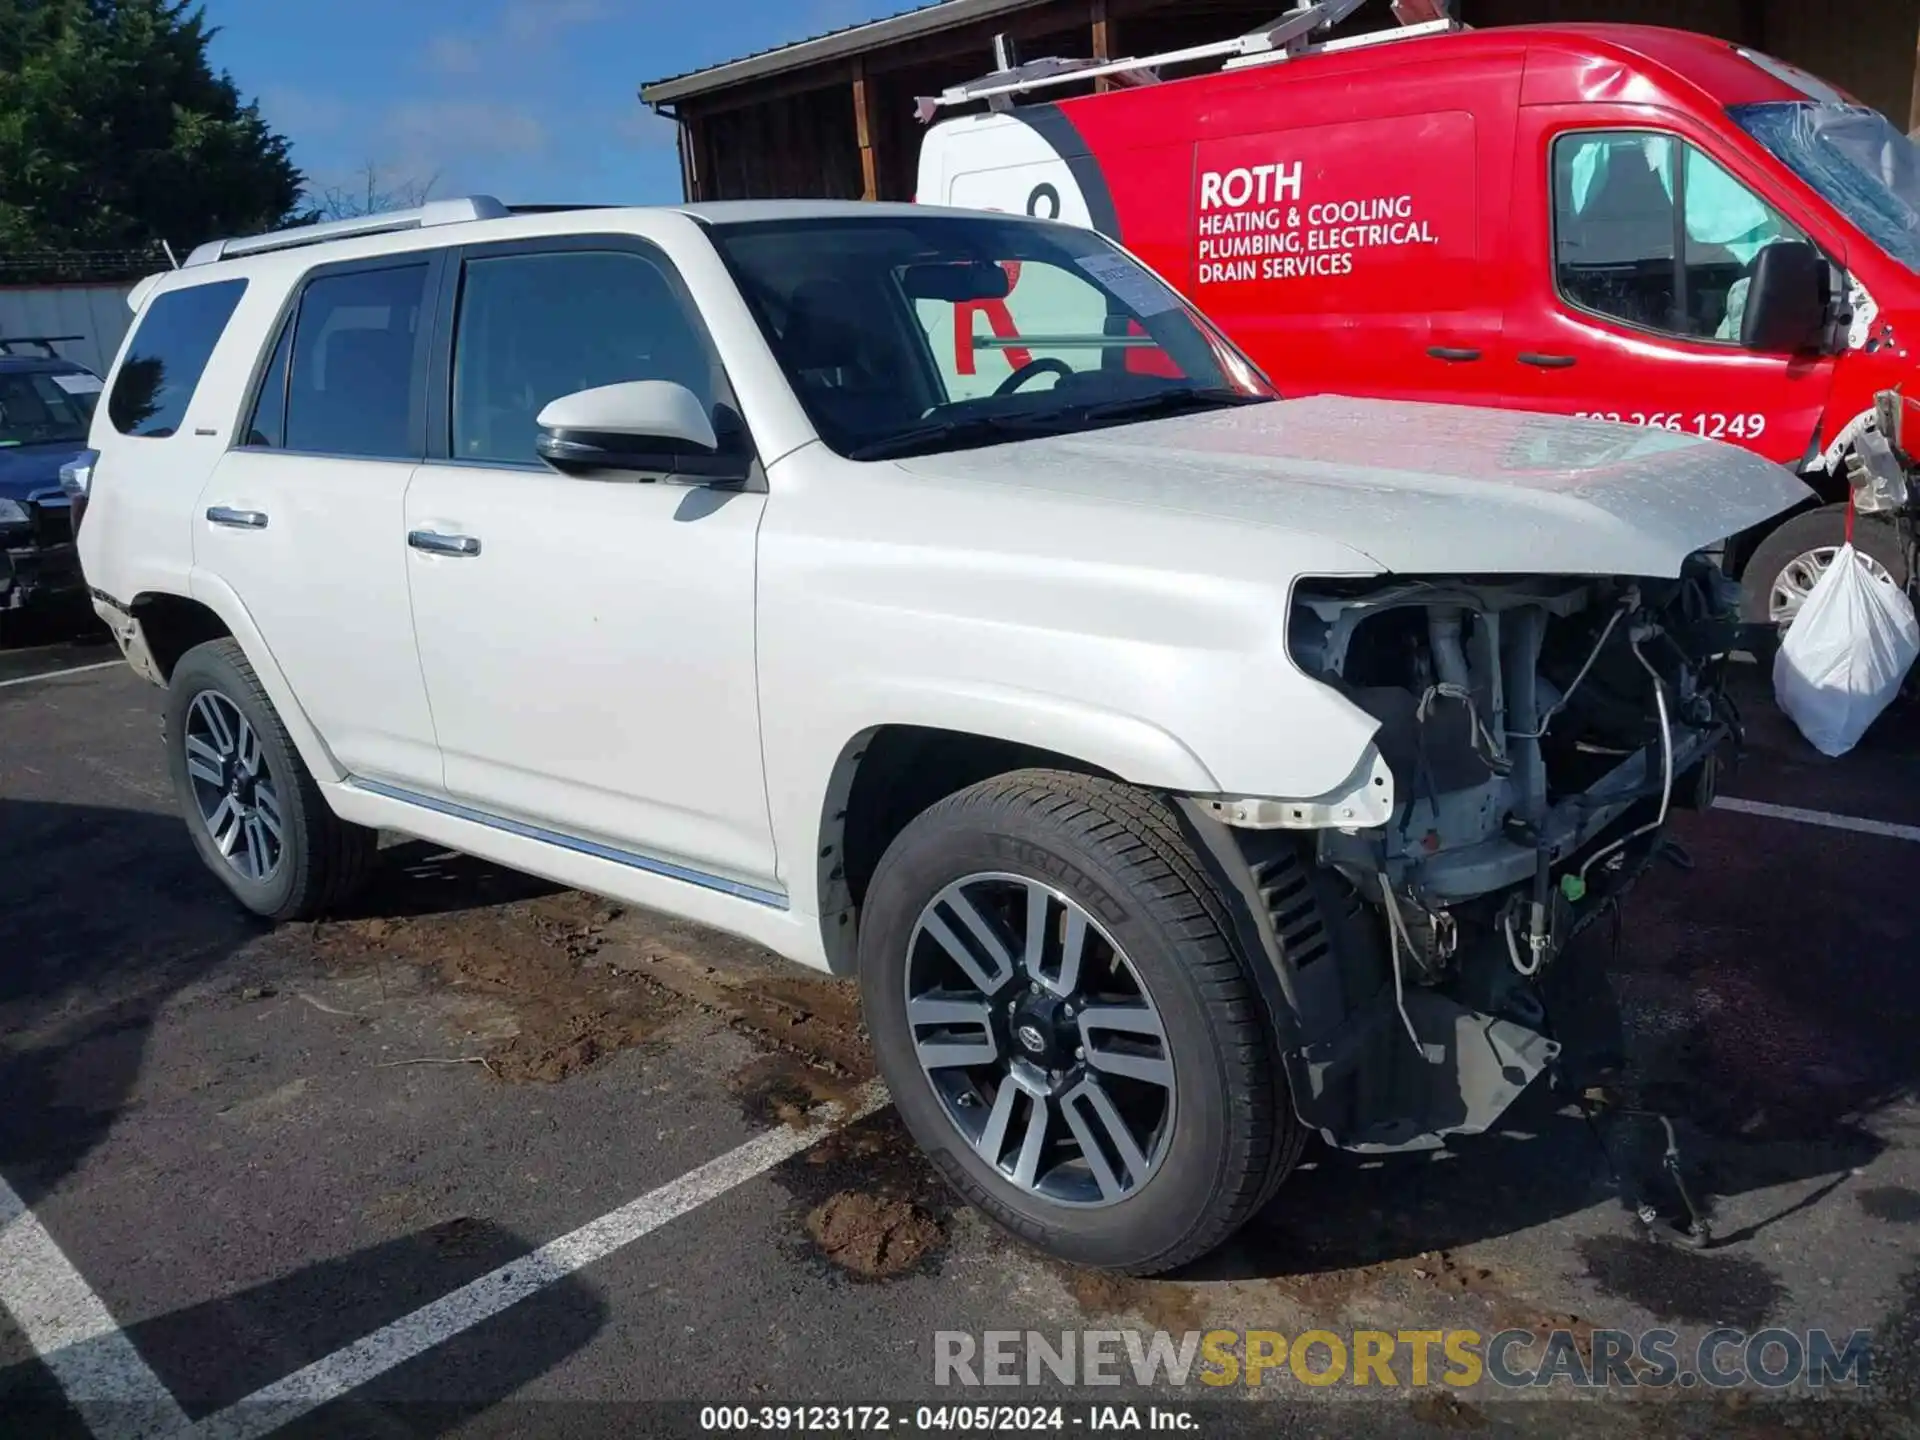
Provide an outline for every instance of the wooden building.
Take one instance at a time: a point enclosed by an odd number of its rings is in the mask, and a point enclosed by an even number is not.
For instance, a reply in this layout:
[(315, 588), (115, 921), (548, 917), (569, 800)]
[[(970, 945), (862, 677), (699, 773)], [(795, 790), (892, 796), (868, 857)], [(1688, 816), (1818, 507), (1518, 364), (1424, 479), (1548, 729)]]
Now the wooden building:
[[(915, 100), (993, 69), (993, 36), (1008, 34), (1021, 58), (1146, 55), (1231, 37), (1272, 21), (1288, 5), (1280, 0), (944, 0), (898, 15), (783, 44), (687, 74), (647, 82), (640, 100), (679, 120), (684, 193), (697, 200), (788, 197), (912, 199), (921, 127), (915, 117)], [(1475, 26), (1550, 21), (1616, 21), (1678, 25), (1752, 45), (1819, 74), (1881, 109), (1905, 128), (1920, 126), (1920, 4), (1913, 0), (1460, 0), (1457, 17)], [(1340, 34), (1394, 23), (1385, 0), (1357, 12)]]

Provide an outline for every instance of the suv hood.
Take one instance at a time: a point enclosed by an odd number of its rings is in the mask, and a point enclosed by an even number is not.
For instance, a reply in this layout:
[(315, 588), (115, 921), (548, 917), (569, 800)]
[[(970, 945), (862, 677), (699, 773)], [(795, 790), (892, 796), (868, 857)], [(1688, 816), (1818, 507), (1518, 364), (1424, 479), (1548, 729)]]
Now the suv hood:
[(59, 489), (59, 473), (62, 466), (84, 452), (84, 445), (75, 441), (19, 446), (0, 446), (0, 497), (20, 501), (37, 492)]
[(1779, 465), (1726, 444), (1671, 432), (1500, 410), (1316, 396), (896, 461), (911, 473), (962, 483), (1018, 486), (1100, 503), (1185, 512), (1317, 537), (1368, 556), (1385, 570), (1404, 573), (1563, 573), (1674, 577), (1688, 556), (1807, 501), (1814, 493)]

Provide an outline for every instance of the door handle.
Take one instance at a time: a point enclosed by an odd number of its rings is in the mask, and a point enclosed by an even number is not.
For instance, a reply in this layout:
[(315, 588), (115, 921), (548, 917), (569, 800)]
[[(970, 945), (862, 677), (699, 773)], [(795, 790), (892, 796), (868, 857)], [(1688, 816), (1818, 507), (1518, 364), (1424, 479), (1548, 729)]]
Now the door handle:
[(210, 523), (226, 527), (257, 530), (267, 528), (269, 516), (263, 511), (238, 509), (222, 506), (212, 506), (205, 511), (206, 518)]
[(481, 551), (481, 543), (476, 537), (444, 534), (431, 531), (416, 530), (409, 532), (407, 539), (410, 547), (432, 554), (469, 557), (478, 555)]
[(1447, 362), (1468, 362), (1477, 361), (1482, 358), (1482, 351), (1475, 348), (1457, 348), (1441, 346), (1432, 346), (1427, 352), (1430, 357)]
[(1558, 369), (1571, 368), (1577, 364), (1577, 357), (1569, 355), (1560, 355), (1531, 352), (1522, 352), (1516, 357), (1519, 363), (1545, 369)]

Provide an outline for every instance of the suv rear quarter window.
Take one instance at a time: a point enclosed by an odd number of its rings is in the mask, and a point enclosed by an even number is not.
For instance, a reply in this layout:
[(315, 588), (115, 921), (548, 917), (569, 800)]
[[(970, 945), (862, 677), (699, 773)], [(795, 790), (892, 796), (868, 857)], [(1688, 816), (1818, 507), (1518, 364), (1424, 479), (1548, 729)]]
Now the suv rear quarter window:
[(152, 300), (138, 324), (108, 398), (108, 416), (115, 429), (123, 435), (157, 438), (174, 435), (184, 417), (214, 348), (246, 289), (245, 279), (231, 279), (165, 291)]

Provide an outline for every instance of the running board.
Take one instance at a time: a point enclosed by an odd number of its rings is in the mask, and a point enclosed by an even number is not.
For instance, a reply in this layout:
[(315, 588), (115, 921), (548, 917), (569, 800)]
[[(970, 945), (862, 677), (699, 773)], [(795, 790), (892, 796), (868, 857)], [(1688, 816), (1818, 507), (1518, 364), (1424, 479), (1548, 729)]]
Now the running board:
[(585, 839), (478, 810), (465, 805), (364, 778), (351, 777), (344, 783), (354, 789), (394, 802), (429, 811), (524, 839), (694, 886), (783, 912), (790, 909), (789, 896), (783, 891), (767, 889), (652, 856)]

